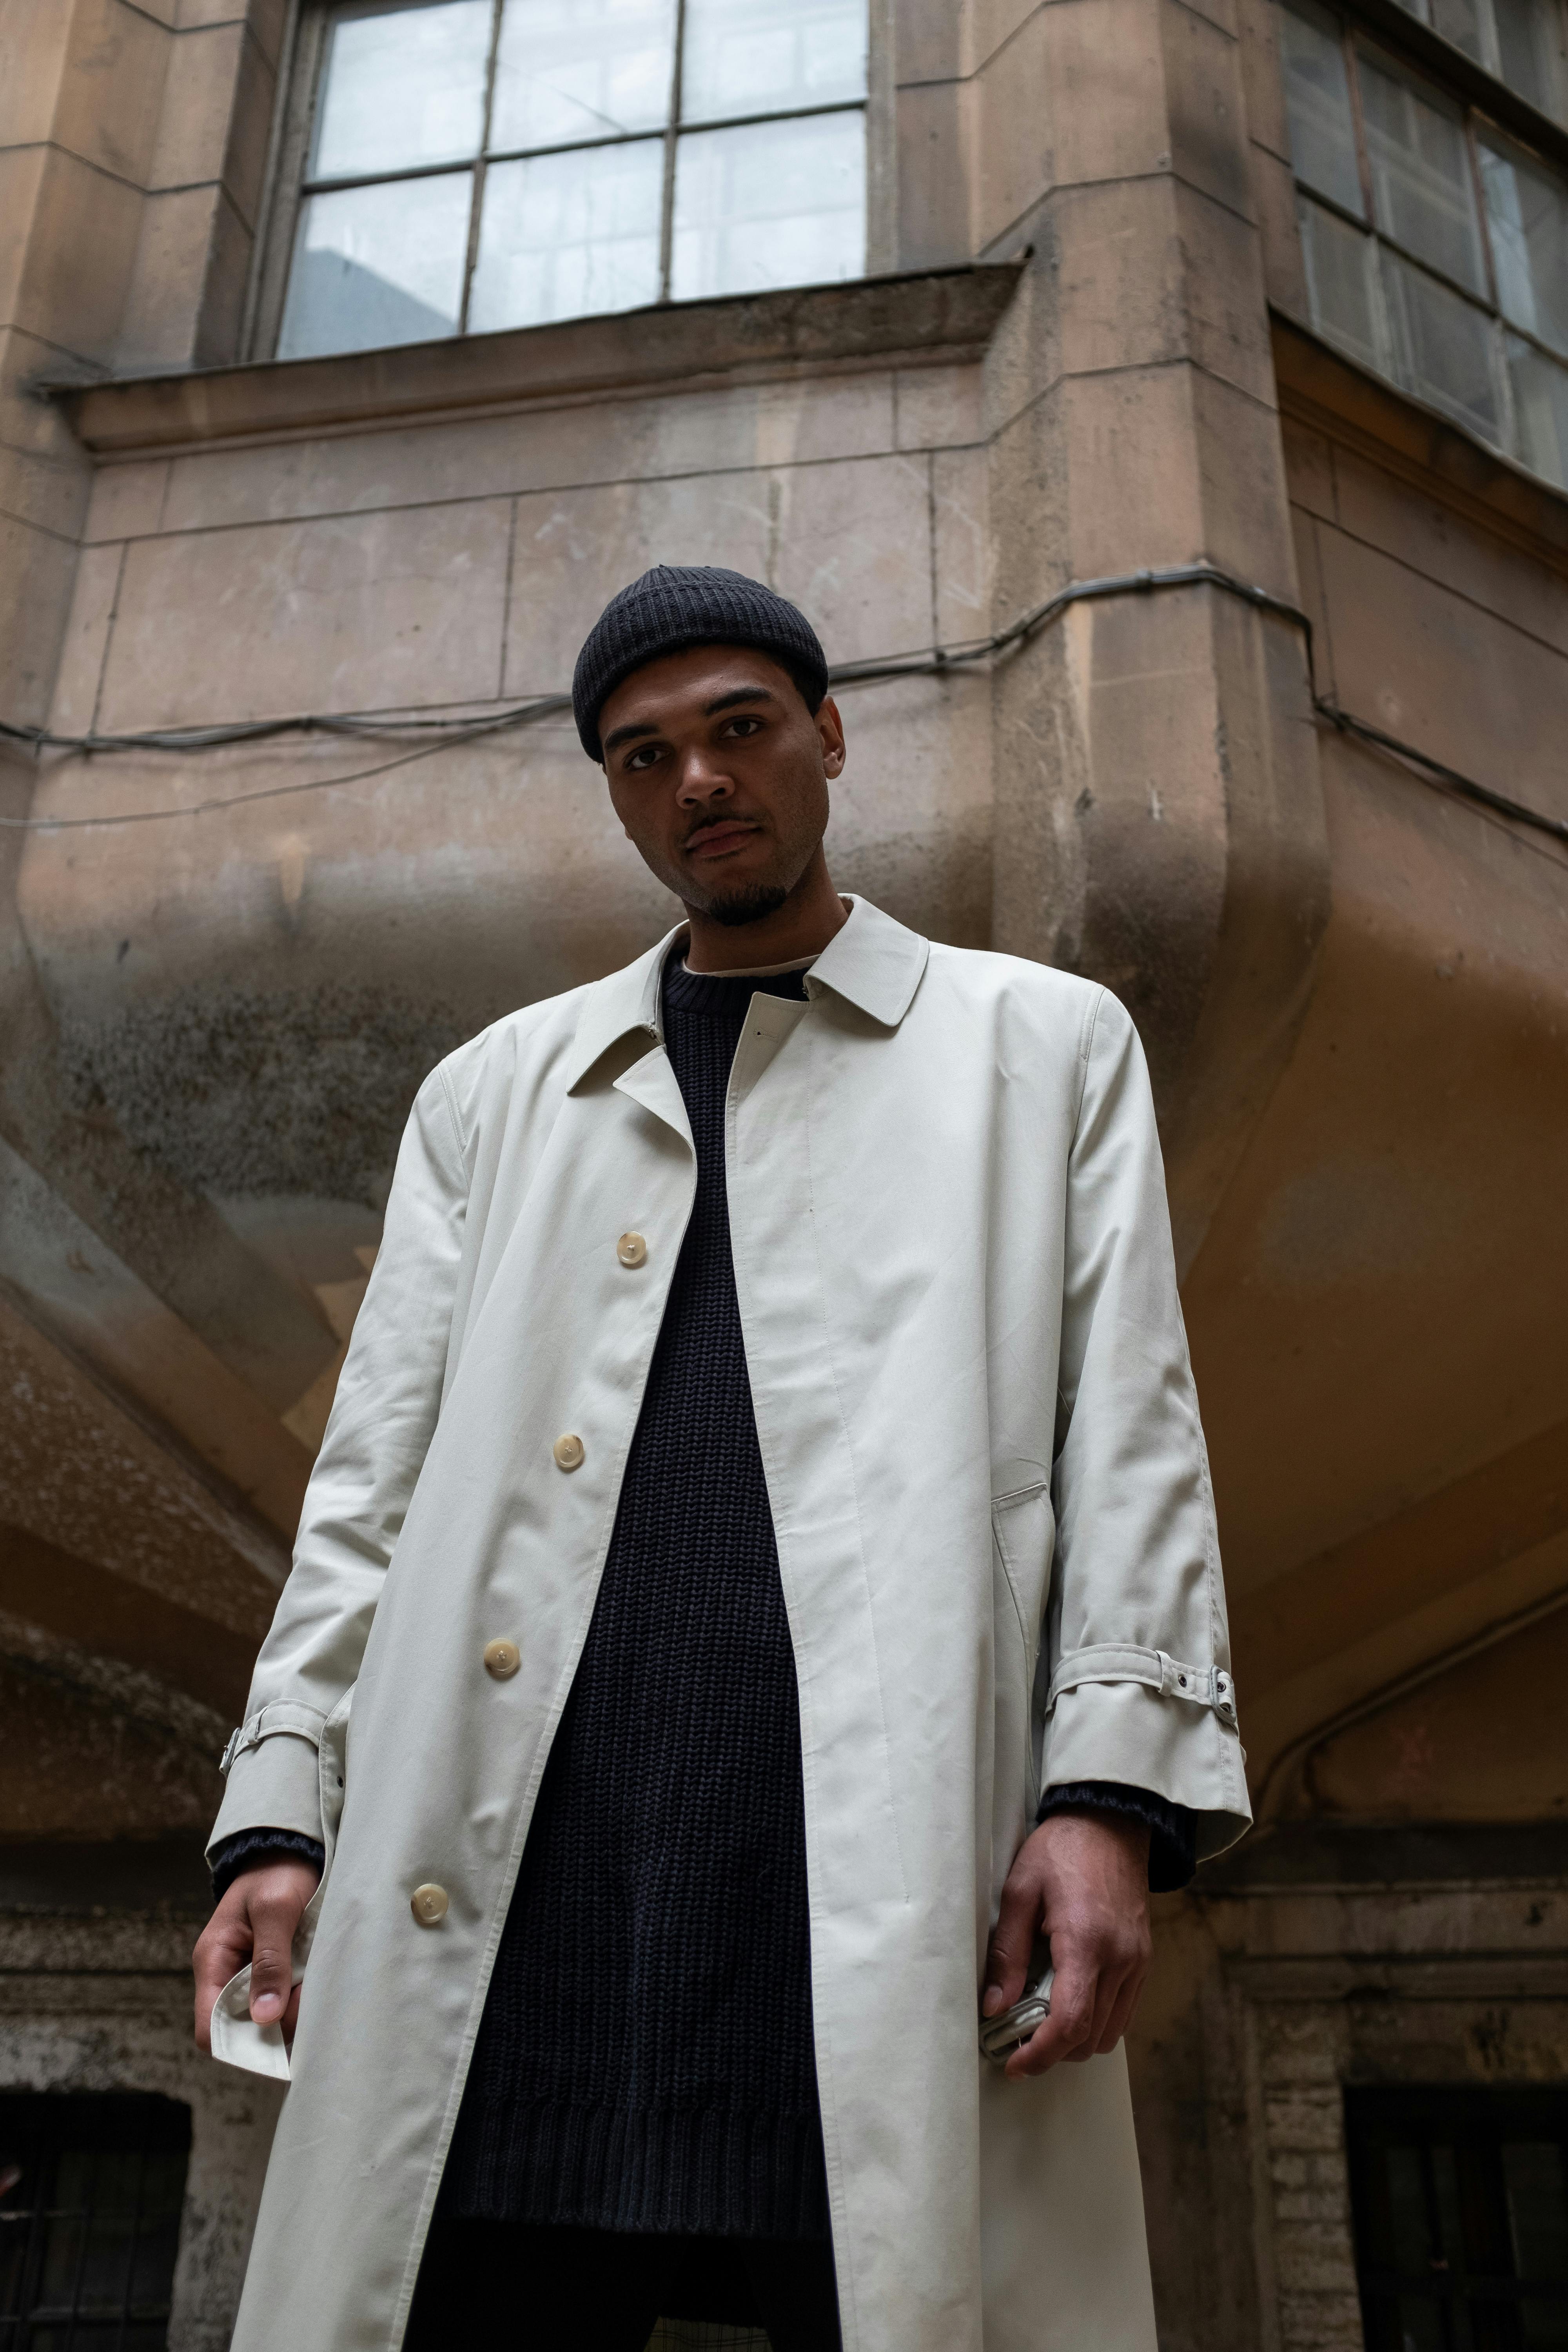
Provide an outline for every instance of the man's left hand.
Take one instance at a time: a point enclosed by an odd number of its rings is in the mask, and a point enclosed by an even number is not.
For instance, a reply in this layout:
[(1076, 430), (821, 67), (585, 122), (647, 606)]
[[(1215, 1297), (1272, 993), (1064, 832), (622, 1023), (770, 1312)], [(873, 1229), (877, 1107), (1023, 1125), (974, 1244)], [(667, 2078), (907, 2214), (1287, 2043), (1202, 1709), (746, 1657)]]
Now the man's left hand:
[(1150, 1966), (1152, 1945), (1147, 1904), (1149, 1829), (1104, 1814), (1066, 1812), (1051, 1816), (1034, 1831), (1018, 1852), (1002, 1894), (998, 1920), (990, 1941), (983, 2012), (989, 2019), (1022, 1999), (1036, 1939), (1048, 1938), (1055, 1973), (1049, 2017), (1006, 2062), (1005, 2073), (1013, 2080), (1041, 2074), (1062, 2060), (1079, 2062), (1112, 2051), (1129, 2025)]

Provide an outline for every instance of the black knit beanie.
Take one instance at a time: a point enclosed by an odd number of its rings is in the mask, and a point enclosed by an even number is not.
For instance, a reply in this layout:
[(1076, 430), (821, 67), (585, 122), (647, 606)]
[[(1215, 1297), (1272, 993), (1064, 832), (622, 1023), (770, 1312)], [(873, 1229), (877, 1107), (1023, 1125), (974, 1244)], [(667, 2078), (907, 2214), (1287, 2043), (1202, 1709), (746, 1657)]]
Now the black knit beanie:
[(747, 646), (767, 654), (794, 677), (813, 713), (826, 696), (828, 681), (826, 656), (814, 629), (797, 608), (765, 586), (734, 571), (717, 567), (657, 565), (614, 596), (580, 649), (573, 684), (574, 714), (581, 741), (590, 759), (602, 761), (597, 717), (611, 691), (633, 672), (667, 654), (695, 646), (712, 644)]

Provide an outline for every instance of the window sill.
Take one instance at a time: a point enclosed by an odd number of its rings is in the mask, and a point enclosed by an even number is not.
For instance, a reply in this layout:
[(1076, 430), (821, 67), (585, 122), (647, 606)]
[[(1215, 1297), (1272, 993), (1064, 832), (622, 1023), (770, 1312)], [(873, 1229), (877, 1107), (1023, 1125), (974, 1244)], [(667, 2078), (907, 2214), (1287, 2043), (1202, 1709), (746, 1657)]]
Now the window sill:
[(1498, 453), (1414, 397), (1350, 359), (1298, 320), (1273, 307), (1269, 320), (1280, 414), (1299, 424), (1326, 432), (1495, 531), (1500, 531), (1561, 572), (1568, 562), (1568, 495)]
[(1009, 263), (919, 272), (604, 315), (569, 322), (364, 352), (51, 387), (82, 444), (98, 456), (115, 456), (403, 418), (660, 387), (691, 389), (702, 382), (909, 356), (918, 363), (976, 357), (984, 349), (1016, 283), (1020, 264)]

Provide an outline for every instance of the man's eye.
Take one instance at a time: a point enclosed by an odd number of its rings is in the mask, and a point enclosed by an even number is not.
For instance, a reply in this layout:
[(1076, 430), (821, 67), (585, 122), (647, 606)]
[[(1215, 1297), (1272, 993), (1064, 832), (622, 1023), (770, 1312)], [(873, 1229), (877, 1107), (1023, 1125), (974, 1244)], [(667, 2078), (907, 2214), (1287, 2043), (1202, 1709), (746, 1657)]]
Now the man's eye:
[(635, 772), (652, 765), (659, 755), (657, 746), (643, 746), (629, 754), (625, 763), (627, 772)]
[(746, 736), (761, 730), (762, 721), (753, 716), (740, 716), (730, 721), (727, 731), (732, 732), (739, 731)]

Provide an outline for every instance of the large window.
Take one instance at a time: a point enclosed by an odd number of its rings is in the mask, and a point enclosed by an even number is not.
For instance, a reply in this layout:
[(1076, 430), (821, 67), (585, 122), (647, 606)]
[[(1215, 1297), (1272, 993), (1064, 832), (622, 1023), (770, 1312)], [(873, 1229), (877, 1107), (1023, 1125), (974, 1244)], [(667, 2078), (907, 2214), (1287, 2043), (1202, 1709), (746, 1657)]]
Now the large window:
[(1445, 37), (1541, 111), (1563, 121), (1568, 114), (1568, 60), (1564, 54), (1564, 21), (1562, 0), (1400, 0), (1409, 13)]
[(278, 355), (288, 358), (480, 332), (655, 303), (854, 278), (865, 271), (867, 0), (436, 0), (436, 5), (353, 0), (317, 17), (311, 117)]
[(165, 2344), (190, 2141), (190, 2109), (163, 2097), (128, 2094), (80, 2095), (0, 2095), (0, 2352), (161, 2352)]
[(1558, 486), (1568, 488), (1568, 182), (1531, 152), (1310, 0), (1290, 0), (1283, 16), (1282, 57), (1311, 319), (1324, 337)]
[(1556, 2087), (1527, 2089), (1349, 2090), (1346, 2113), (1358, 2269), (1367, 2352), (1562, 2352), (1568, 2344), (1568, 2091)]

